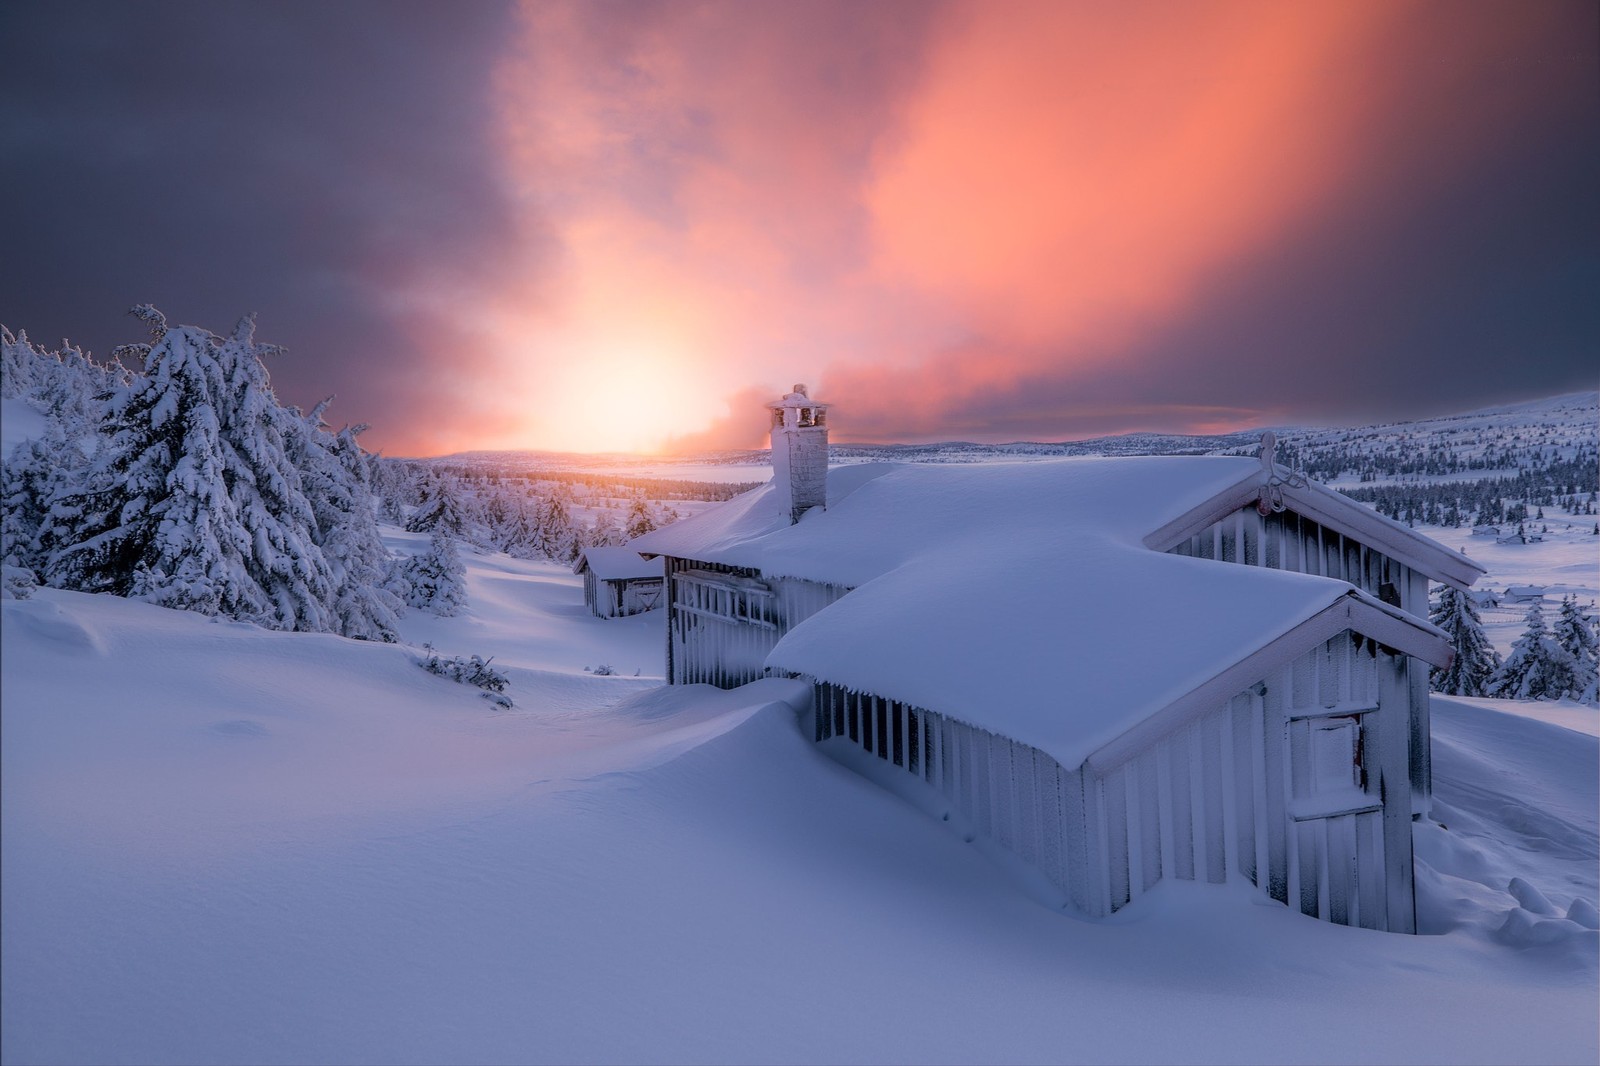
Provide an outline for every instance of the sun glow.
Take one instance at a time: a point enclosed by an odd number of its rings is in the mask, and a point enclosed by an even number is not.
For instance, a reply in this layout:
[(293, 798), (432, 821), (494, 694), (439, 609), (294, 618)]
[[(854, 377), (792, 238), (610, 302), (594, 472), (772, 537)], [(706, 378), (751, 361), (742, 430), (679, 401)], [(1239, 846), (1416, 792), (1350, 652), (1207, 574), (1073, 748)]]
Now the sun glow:
[(648, 454), (659, 451), (671, 437), (700, 428), (710, 419), (709, 398), (690, 386), (688, 376), (678, 370), (686, 361), (649, 338), (623, 342), (597, 336), (564, 349), (561, 366), (550, 377), (549, 386), (533, 415), (540, 438), (559, 443), (561, 449), (588, 452), (627, 452)]
[[(1048, 439), (1149, 428), (1227, 427), (1264, 418), (1267, 383), (1285, 362), (1255, 336), (1283, 345), (1276, 317), (1241, 280), (1256, 269), (1292, 266), (1329, 220), (1364, 209), (1363, 167), (1390, 156), (1424, 101), (1390, 118), (1394, 87), (1409, 78), (1422, 26), (1408, 7), (1368, 0), (1332, 5), (1288, 5), (1261, 0), (1195, 5), (940, 4), (909, 28), (901, 8), (847, 5), (843, 23), (810, 5), (671, 4), (643, 11), (523, 0), (515, 33), (493, 71), (497, 160), (527, 260), (507, 263), (488, 335), (502, 374), (497, 445), (597, 451), (758, 447), (761, 401), (777, 383), (808, 381), (841, 407), (856, 439)], [(1455, 40), (1441, 70), (1469, 69), (1500, 54), (1496, 36), (1476, 32)], [(1207, 359), (1263, 373), (1211, 373)], [(1438, 100), (1452, 100), (1448, 75), (1437, 75)]]

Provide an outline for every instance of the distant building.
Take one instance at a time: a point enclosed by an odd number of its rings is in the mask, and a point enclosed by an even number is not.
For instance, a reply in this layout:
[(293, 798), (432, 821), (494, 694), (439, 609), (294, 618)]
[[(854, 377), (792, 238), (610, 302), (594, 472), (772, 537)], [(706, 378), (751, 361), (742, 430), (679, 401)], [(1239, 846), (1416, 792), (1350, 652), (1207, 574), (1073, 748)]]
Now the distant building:
[(603, 618), (625, 616), (653, 609), (661, 604), (664, 583), (662, 566), (659, 560), (645, 560), (629, 547), (593, 547), (582, 552), (574, 564), (574, 572), (584, 577), (585, 604), (593, 614)]
[(1474, 589), (1468, 591), (1467, 596), (1476, 607), (1483, 608), (1501, 606), (1501, 596), (1490, 589)]
[(1546, 595), (1546, 586), (1524, 585), (1526, 586), (1510, 586), (1505, 589), (1503, 601), (1512, 604), (1521, 604), (1537, 602), (1543, 602)]
[(813, 683), (812, 737), (823, 749), (1040, 871), (1078, 913), (1105, 917), (1166, 879), (1252, 882), (1264, 894), (1324, 920), (1378, 929), (1415, 931), (1411, 817), (1427, 808), (1431, 783), (1427, 667), (1449, 663), (1449, 644), (1427, 620), (1429, 580), (1467, 587), (1483, 573), (1473, 561), (1274, 463), (1270, 435), (1260, 457), (1093, 458), (968, 466), (869, 464), (828, 471), (823, 409), (799, 387), (771, 408), (775, 483), (636, 540), (630, 547), (666, 559), (669, 682), (734, 686), (774, 673)]
[(1471, 536), (1500, 537), (1500, 530), (1497, 526), (1491, 525), (1477, 525), (1472, 528), (1471, 532)]

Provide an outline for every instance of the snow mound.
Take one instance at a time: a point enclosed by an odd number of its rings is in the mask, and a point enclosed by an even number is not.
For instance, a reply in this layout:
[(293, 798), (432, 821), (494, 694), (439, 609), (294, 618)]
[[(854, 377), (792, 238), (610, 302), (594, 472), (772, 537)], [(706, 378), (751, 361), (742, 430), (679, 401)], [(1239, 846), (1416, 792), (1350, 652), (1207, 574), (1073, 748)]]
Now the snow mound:
[(40, 647), (67, 654), (104, 655), (106, 650), (100, 639), (78, 612), (63, 609), (59, 603), (38, 598), (8, 604), (6, 622), (26, 634)]
[(1425, 933), (1460, 933), (1514, 947), (1551, 953), (1563, 967), (1594, 975), (1600, 943), (1595, 917), (1596, 864), (1600, 862), (1600, 768), (1600, 739), (1514, 712), (1525, 705), (1504, 701), (1433, 697), (1435, 795), (1432, 822), (1417, 825), (1416, 844), (1419, 928)]

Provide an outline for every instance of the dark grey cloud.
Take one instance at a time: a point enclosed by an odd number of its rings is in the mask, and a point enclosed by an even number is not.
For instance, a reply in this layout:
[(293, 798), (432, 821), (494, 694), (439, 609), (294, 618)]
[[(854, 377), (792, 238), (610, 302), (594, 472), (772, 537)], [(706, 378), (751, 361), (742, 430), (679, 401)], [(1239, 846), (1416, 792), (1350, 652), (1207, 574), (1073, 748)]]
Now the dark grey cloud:
[[(1040, 356), (1043, 371), (968, 398), (938, 426), (918, 425), (918, 438), (1063, 439), (1137, 428), (1158, 430), (1244, 419), (1339, 423), (1433, 415), (1600, 386), (1600, 63), (1600, 7), (1586, 2), (1532, 5), (1417, 5), (1414, 19), (1366, 69), (1340, 72), (1357, 93), (1365, 81), (1391, 86), (1370, 152), (1357, 161), (1340, 193), (1261, 251), (1206, 276), (1190, 307), (1082, 370), (1079, 351), (1067, 349)], [(1503, 31), (1504, 47), (1486, 61), (1449, 63), (1439, 33), (1490, 39)], [(858, 439), (893, 439), (896, 411), (870, 407), (850, 433)], [(960, 364), (983, 361), (987, 340), (967, 337), (951, 357)]]
[(1470, 81), (1439, 76), (1396, 105), (1388, 132), (1351, 195), (1285, 237), (1268, 255), (1215, 278), (1198, 309), (1150, 345), (1128, 387), (1199, 402), (1278, 407), (1304, 419), (1333, 421), (1432, 414), (1600, 385), (1600, 167), (1600, 8), (1572, 6), (1530, 45)]
[[(506, 259), (529, 252), (515, 246), (508, 206), (495, 178), (489, 97), (492, 60), (511, 25), (503, 3), (161, 3), (8, 3), (0, 7), (0, 38), (8, 43), (0, 74), (0, 137), (8, 159), (0, 177), (5, 247), (0, 259), (0, 321), (52, 343), (63, 335), (102, 354), (140, 331), (122, 312), (134, 302), (153, 302), (174, 319), (225, 331), (243, 311), (260, 311), (260, 336), (289, 348), (271, 369), (281, 396), (303, 404), (337, 391), (334, 418), (377, 422), (418, 417), (436, 400), (439, 375), (468, 361), (441, 317), (394, 304), (397, 288), (427, 279), (468, 288), (492, 277)], [(441, 345), (458, 348), (454, 361), (437, 357)]]

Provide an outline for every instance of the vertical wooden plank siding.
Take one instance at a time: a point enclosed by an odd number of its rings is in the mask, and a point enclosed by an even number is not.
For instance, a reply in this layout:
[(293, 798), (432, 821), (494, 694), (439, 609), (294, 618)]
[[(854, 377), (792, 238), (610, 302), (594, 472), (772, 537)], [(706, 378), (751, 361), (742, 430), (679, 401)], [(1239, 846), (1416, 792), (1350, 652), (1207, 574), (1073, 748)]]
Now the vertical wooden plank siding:
[[(1187, 754), (1172, 751), (1171, 746), (1163, 744), (1156, 748), (1158, 804), (1161, 811), (1171, 813), (1170, 817), (1160, 817), (1160, 866), (1174, 877), (1193, 879), (1193, 838), (1191, 832), (1189, 762)], [(1180, 850), (1185, 858), (1179, 860)]]
[(725, 688), (741, 685), (766, 675), (765, 657), (789, 629), (848, 592), (847, 588), (791, 579), (762, 582), (754, 570), (670, 557), (666, 560), (667, 652), (667, 681), (674, 684), (710, 683)]
[(1423, 618), (1428, 614), (1427, 583), (1401, 564), (1353, 539), (1289, 510), (1262, 517), (1253, 503), (1226, 516), (1170, 549), (1172, 554), (1294, 571), (1344, 580), (1376, 596), (1384, 582), (1393, 582), (1401, 594), (1401, 609)]
[[(1357, 651), (1349, 634), (1342, 634), (1287, 665), (1259, 686), (1243, 693), (1119, 766), (1085, 778), (1085, 794), (1102, 798), (1102, 810), (1085, 813), (1085, 840), (1097, 835), (1102, 865), (1090, 885), (1114, 912), (1164, 877), (1220, 882), (1236, 876), (1257, 886), (1267, 895), (1323, 919), (1386, 927), (1375, 903), (1387, 880), (1377, 828), (1382, 819), (1376, 770), (1363, 782), (1361, 766), (1352, 761), (1343, 784), (1323, 795), (1314, 772), (1309, 722), (1369, 722), (1379, 705), (1372, 651)], [(1374, 734), (1352, 749), (1352, 758), (1370, 764), (1382, 746), (1375, 729), (1362, 726), (1356, 735)]]
[(1224, 734), (1230, 721), (1228, 710), (1224, 708), (1199, 722), (1192, 735), (1197, 744), (1190, 749), (1197, 766), (1194, 789), (1196, 817), (1200, 829), (1195, 834), (1195, 876), (1217, 884), (1223, 883), (1227, 876), (1227, 836), (1226, 799), (1231, 768), (1228, 761), (1229, 746), (1224, 743)]
[(1098, 798), (1098, 782), (1080, 768), (1065, 772), (1058, 764), (1064, 832), (1063, 862), (1072, 902), (1083, 912), (1092, 916), (1103, 916), (1110, 912), (1105, 892), (1103, 836)]
[[(1429, 694), (1429, 665), (1420, 659), (1410, 658), (1407, 665), (1409, 683), (1411, 763), (1410, 776), (1414, 814), (1427, 818), (1431, 811), (1432, 787), (1431, 740), (1431, 708)], [(1408, 609), (1425, 617), (1429, 606), (1429, 584), (1426, 576), (1409, 570), (1408, 591)]]
[(1408, 792), (1410, 781), (1407, 748), (1410, 704), (1404, 657), (1379, 652), (1379, 709), (1378, 713), (1380, 792), (1386, 800), (1383, 810), (1383, 845), (1386, 870), (1386, 929), (1402, 932), (1415, 932), (1415, 913), (1411, 816)]
[(1062, 890), (1065, 900), (1086, 913), (1098, 913), (1086, 877), (1089, 863), (1082, 772), (1066, 770), (1043, 751), (921, 708), (819, 682), (815, 684), (815, 734), (819, 740), (848, 741), (934, 787), (976, 832), (1012, 852)]
[(1107, 852), (1107, 866), (1110, 910), (1114, 911), (1129, 903), (1132, 897), (1130, 879), (1130, 822), (1127, 798), (1127, 781), (1129, 767), (1125, 765), (1108, 772), (1101, 778), (1102, 824)]
[[(817, 685), (815, 733), (819, 740), (849, 741), (935, 788), (972, 829), (1042, 873), (1080, 913), (1102, 915), (1119, 909), (1166, 877), (1219, 883), (1241, 877), (1273, 898), (1324, 920), (1379, 929), (1414, 930), (1407, 745), (1409, 690), (1405, 662), (1345, 633), (1317, 647), (1121, 764), (1100, 772), (1064, 768), (1042, 751), (936, 713), (826, 684)], [(1349, 769), (1339, 772), (1338, 737), (1352, 737)], [(1347, 558), (1346, 545), (1338, 544), (1333, 559)]]

